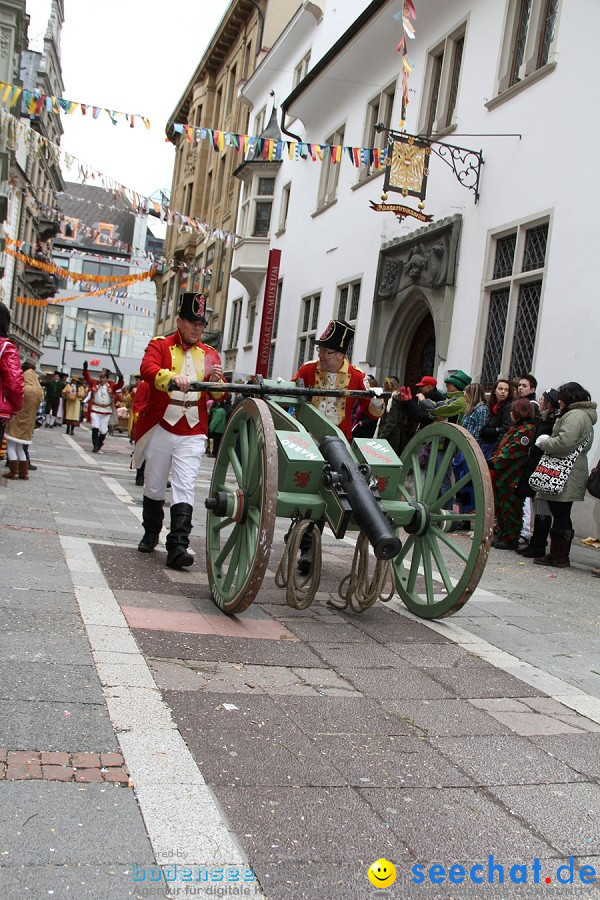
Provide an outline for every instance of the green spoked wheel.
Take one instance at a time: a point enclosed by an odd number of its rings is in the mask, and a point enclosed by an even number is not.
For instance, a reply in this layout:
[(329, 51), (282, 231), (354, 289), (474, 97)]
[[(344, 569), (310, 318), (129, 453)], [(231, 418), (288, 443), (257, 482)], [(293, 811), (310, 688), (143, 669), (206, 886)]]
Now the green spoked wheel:
[(278, 485), (276, 434), (270, 411), (264, 401), (248, 398), (235, 407), (222, 438), (212, 477), (209, 497), (205, 502), (207, 507), (206, 540), (207, 573), (214, 602), (226, 613), (239, 613), (246, 609), (257, 595), (269, 561), (275, 522)]
[(407, 533), (401, 552), (393, 561), (396, 589), (405, 605), (416, 615), (423, 618), (440, 618), (457, 612), (467, 601), (475, 589), (484, 570), (493, 534), (494, 507), (492, 487), (487, 463), (476, 441), (465, 429), (452, 424), (439, 423), (428, 426), (412, 438), (402, 453), (402, 472), (399, 490), (401, 498), (415, 507), (414, 521), (404, 529)]

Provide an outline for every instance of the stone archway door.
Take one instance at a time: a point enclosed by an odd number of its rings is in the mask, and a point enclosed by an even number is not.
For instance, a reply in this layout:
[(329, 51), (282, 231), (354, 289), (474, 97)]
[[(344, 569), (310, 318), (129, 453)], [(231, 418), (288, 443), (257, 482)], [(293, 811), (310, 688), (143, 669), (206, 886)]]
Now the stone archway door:
[(416, 329), (408, 350), (404, 370), (403, 383), (412, 387), (420, 380), (423, 375), (434, 375), (436, 355), (435, 327), (431, 313), (429, 311), (419, 324)]

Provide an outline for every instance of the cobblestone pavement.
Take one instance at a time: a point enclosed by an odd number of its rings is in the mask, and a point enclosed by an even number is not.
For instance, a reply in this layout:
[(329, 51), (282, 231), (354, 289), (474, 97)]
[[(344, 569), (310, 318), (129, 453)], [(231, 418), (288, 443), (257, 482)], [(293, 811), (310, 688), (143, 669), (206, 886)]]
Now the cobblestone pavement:
[[(269, 568), (256, 602), (240, 617), (226, 617), (212, 604), (204, 571), (203, 508), (213, 460), (204, 459), (197, 486), (196, 525), (192, 539), (197, 564), (188, 572), (166, 570), (163, 544), (151, 556), (138, 554), (142, 494), (129, 468), (130, 445), (122, 435), (107, 439), (104, 454), (92, 456), (90, 433), (82, 427), (73, 440), (57, 429), (37, 431), (32, 456), (38, 467), (28, 482), (1, 482), (0, 503), (0, 897), (95, 898), (205, 896), (263, 896), (271, 898), (470, 897), (537, 897), (555, 890), (600, 897), (600, 721), (600, 646), (599, 583), (589, 573), (599, 554), (578, 542), (571, 569), (543, 573), (513, 553), (492, 551), (480, 588), (453, 619), (427, 623), (411, 616), (397, 598), (356, 617), (327, 605), (350, 566), (352, 547), (325, 534), (321, 589), (308, 611), (290, 610), (274, 580), (287, 523), (278, 520)], [(366, 869), (380, 857), (395, 864), (397, 878), (385, 891), (371, 886)]]

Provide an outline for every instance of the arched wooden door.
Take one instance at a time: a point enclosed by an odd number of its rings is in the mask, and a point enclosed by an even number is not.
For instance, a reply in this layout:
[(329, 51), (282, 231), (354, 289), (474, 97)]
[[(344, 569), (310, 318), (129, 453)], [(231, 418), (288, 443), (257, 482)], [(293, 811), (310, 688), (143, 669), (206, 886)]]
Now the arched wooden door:
[(420, 380), (423, 375), (432, 375), (434, 371), (436, 346), (434, 321), (429, 311), (419, 324), (416, 330), (408, 351), (405, 368), (404, 383), (412, 387)]

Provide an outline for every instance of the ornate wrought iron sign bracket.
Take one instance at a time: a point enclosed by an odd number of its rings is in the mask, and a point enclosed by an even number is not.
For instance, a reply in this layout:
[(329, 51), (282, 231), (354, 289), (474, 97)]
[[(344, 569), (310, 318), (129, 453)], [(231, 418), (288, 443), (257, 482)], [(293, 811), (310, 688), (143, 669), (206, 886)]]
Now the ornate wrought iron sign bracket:
[[(429, 162), (432, 152), (451, 168), (460, 184), (473, 192), (475, 204), (479, 198), (479, 188), (481, 169), (484, 161), (482, 151), (476, 151), (451, 144), (401, 132), (388, 130), (388, 145), (384, 183), (384, 192), (389, 191), (400, 193), (405, 197), (414, 196), (420, 199), (419, 208), (423, 209), (429, 174)], [(376, 131), (386, 130), (380, 125), (375, 127)]]
[(475, 151), (439, 141), (441, 142), (432, 142), (431, 147), (432, 152), (451, 167), (460, 184), (474, 192), (474, 202), (477, 203), (479, 196), (479, 185), (481, 170), (484, 161), (482, 151)]

